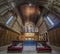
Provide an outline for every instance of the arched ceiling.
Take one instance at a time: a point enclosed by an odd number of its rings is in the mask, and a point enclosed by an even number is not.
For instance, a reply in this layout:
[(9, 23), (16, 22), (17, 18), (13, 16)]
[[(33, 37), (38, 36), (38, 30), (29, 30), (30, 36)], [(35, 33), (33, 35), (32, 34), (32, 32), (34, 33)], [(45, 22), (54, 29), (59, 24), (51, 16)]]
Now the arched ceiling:
[[(20, 13), (21, 17), (21, 18), (24, 24), (26, 21), (30, 21), (36, 24), (37, 24), (38, 21), (40, 17), (40, 15), (42, 12), (44, 8), (43, 5), (47, 4), (48, 0), (14, 0), (14, 2), (15, 2), (17, 7)], [(31, 4), (31, 6), (28, 5)]]
[(20, 14), (22, 17), (23, 22), (25, 23), (26, 21), (30, 21), (36, 24), (40, 16), (41, 11), (42, 13), (42, 8), (40, 9), (41, 8), (35, 5), (31, 4), (31, 6), (28, 5), (30, 4), (25, 4), (23, 5), (22, 5), (18, 7)]
[[(44, 13), (46, 14), (45, 12), (47, 12), (47, 10), (46, 10), (43, 12), (44, 9), (47, 8), (48, 9), (48, 6), (51, 6), (53, 4), (53, 1), (55, 3), (56, 1), (59, 1), (59, 0), (13, 0), (13, 1), (16, 4), (16, 6), (17, 7), (20, 13), (21, 16), (21, 19), (22, 19), (23, 23), (25, 23), (25, 21), (29, 20), (29, 21), (32, 21), (34, 23), (37, 24), (38, 20), (39, 20), (42, 13), (44, 14)], [(33, 10), (34, 8), (33, 7), (32, 8), (28, 6), (31, 3), (36, 6), (35, 8), (38, 8), (36, 10), (39, 9), (40, 12), (40, 15), (37, 14), (38, 15), (34, 14), (34, 15), (29, 15), (29, 13), (26, 13), (26, 10), (25, 9), (27, 9), (28, 10), (29, 8)], [(28, 8), (25, 8), (26, 6), (24, 5), (29, 4), (27, 5)], [(29, 15), (29, 17), (26, 16)], [(31, 10), (30, 10), (31, 13)], [(25, 9), (24, 8), (25, 8)], [(49, 8), (50, 9), (50, 8)], [(36, 12), (35, 12), (36, 13)]]
[(17, 5), (22, 4), (29, 3), (33, 3), (38, 5), (42, 5), (46, 4), (49, 0), (13, 0)]

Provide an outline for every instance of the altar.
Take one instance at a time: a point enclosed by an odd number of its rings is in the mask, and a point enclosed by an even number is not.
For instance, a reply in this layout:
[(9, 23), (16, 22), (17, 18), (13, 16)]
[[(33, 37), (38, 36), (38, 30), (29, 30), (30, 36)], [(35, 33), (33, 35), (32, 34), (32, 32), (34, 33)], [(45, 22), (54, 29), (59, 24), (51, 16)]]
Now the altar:
[(28, 40), (33, 40), (38, 41), (38, 36), (36, 32), (25, 32), (27, 33), (23, 33), (23, 35), (21, 35), (19, 39), (23, 41)]

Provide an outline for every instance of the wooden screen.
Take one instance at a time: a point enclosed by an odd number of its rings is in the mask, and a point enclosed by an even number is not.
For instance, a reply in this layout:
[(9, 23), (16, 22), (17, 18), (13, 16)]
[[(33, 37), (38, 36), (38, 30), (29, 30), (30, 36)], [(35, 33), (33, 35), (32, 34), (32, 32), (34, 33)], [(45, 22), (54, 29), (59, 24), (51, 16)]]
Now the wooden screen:
[(48, 35), (50, 44), (52, 45), (59, 46), (60, 48), (60, 28), (55, 28), (53, 29), (48, 31)]

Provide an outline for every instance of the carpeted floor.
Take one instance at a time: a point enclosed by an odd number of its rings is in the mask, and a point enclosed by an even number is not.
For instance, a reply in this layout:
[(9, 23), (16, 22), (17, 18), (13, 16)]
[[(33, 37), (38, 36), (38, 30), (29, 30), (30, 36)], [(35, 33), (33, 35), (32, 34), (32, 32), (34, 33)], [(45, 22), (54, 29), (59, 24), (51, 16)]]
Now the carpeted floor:
[(36, 46), (36, 42), (32, 40), (27, 40), (25, 41), (24, 41), (23, 45), (26, 46)]

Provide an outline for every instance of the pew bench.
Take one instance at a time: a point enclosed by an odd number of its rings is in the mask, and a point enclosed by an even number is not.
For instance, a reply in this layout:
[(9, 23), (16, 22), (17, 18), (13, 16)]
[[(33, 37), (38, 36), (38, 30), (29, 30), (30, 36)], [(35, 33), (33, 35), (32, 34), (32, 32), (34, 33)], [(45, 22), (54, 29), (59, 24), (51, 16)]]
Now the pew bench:
[(23, 45), (21, 44), (17, 44), (16, 46), (12, 45), (8, 46), (7, 51), (8, 52), (22, 52), (23, 48)]
[(45, 46), (41, 44), (37, 44), (36, 47), (37, 52), (40, 53), (51, 53), (51, 51), (52, 51), (50, 46), (46, 45)]

